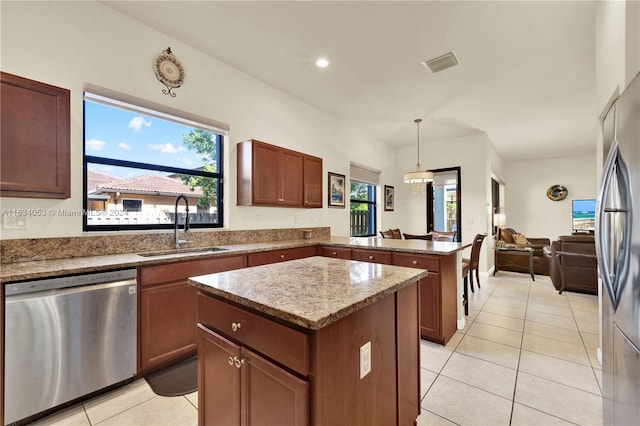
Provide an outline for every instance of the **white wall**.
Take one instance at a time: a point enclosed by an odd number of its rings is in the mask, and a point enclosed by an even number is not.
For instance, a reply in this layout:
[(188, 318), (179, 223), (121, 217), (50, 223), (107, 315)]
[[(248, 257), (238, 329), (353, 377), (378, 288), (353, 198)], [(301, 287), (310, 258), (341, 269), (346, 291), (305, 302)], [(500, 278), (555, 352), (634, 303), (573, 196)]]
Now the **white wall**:
[[(349, 160), (381, 170), (384, 183), (395, 185), (394, 152), (362, 131), (356, 131), (347, 124), (252, 77), (202, 54), (99, 3), (91, 2), (2, 2), (1, 30), (2, 71), (8, 72), (71, 90), (71, 199), (64, 200), (1, 198), (2, 208), (48, 208), (79, 211), (82, 207), (82, 156), (83, 134), (82, 95), (84, 82), (90, 83), (228, 123), (231, 128), (225, 146), (225, 227), (231, 229), (254, 229), (313, 226), (331, 226), (333, 235), (348, 235), (348, 209), (297, 209), (236, 207), (235, 146), (237, 142), (253, 138), (320, 157), (324, 159), (324, 185), (326, 194), (326, 171), (349, 174)], [(2, 231), (2, 239), (70, 236), (82, 235), (81, 220), (77, 217), (30, 217), (28, 230)], [(162, 86), (155, 78), (152, 65), (154, 57), (168, 47), (169, 45), (186, 69), (185, 85), (175, 91), (178, 97), (172, 98), (161, 93)], [(382, 222), (396, 213), (382, 213)]]
[[(502, 170), (504, 164), (487, 135), (481, 131), (454, 139), (424, 144), (421, 162), (425, 169), (436, 169), (461, 166), (462, 242), (469, 243), (477, 233), (487, 233), (491, 236), (490, 221), (491, 189), (490, 183), (492, 168), (498, 171)], [(400, 192), (396, 187), (396, 198), (404, 210), (401, 215), (396, 216), (397, 221), (392, 228), (399, 227), (402, 232), (419, 234), (426, 232), (426, 202), (424, 198), (412, 197), (408, 184), (401, 184)], [(396, 167), (403, 172), (413, 170), (416, 162), (414, 147), (408, 146), (398, 150), (397, 155)], [(486, 272), (493, 264), (492, 244), (489, 236), (482, 245), (479, 271)], [(465, 257), (469, 255), (469, 249), (464, 252)]]
[[(595, 154), (539, 160), (512, 162), (508, 163), (506, 168), (505, 203), (506, 225), (527, 236), (538, 238), (548, 238), (552, 241), (561, 235), (571, 235), (571, 217), (572, 199), (585, 199), (596, 198), (596, 189)], [(549, 187), (556, 184), (564, 185), (568, 190), (568, 197), (561, 201), (552, 201), (546, 196), (546, 192)]]

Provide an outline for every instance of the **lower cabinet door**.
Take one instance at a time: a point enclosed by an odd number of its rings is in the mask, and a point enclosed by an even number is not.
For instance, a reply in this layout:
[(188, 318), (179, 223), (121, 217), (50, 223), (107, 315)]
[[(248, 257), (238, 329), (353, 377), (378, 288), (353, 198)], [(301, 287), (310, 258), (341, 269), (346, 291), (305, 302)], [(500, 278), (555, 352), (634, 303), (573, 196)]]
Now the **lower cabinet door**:
[(237, 365), (241, 366), (240, 355), (240, 347), (198, 323), (197, 335), (198, 347), (198, 425), (205, 426), (239, 426), (241, 411), (240, 402), (241, 388), (239, 367)]
[(198, 405), (199, 425), (212, 426), (249, 426), (253, 425), (304, 426), (309, 425), (309, 383), (293, 375), (244, 347), (237, 345), (199, 323), (197, 334), (198, 346)]
[(141, 350), (141, 371), (170, 364), (194, 355), (196, 351), (195, 324), (195, 312), (194, 312), (196, 289), (184, 282), (168, 284), (141, 288)]
[(434, 273), (429, 273), (429, 275), (419, 281), (420, 287), (420, 332), (422, 337), (437, 342), (443, 340), (441, 329), (441, 309), (440, 305), (441, 301), (440, 282), (438, 274)]
[(308, 382), (300, 379), (273, 364), (247, 349), (242, 347), (241, 352), (244, 363), (241, 368), (242, 382), (242, 424), (248, 426), (252, 425), (257, 426), (261, 425), (306, 426), (309, 422), (309, 388)]

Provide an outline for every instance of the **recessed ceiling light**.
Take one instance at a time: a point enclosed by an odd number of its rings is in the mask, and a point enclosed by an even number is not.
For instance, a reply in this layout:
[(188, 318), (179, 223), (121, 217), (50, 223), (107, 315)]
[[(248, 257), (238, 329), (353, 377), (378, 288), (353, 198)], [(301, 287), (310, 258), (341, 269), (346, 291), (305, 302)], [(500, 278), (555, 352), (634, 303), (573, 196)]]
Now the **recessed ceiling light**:
[(328, 66), (329, 65), (329, 61), (327, 59), (321, 58), (316, 61), (316, 63), (317, 67), (322, 68), (324, 68)]

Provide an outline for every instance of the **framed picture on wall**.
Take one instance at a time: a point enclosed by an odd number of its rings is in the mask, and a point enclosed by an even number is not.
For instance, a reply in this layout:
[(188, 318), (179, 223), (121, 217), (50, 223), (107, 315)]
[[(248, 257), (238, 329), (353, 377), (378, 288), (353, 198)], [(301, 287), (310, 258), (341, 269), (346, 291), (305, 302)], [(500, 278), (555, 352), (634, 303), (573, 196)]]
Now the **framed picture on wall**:
[(394, 211), (394, 187), (392, 186), (384, 185), (384, 210), (387, 211)]
[(328, 172), (328, 207), (334, 207), (345, 208), (345, 175), (335, 173), (331, 172)]

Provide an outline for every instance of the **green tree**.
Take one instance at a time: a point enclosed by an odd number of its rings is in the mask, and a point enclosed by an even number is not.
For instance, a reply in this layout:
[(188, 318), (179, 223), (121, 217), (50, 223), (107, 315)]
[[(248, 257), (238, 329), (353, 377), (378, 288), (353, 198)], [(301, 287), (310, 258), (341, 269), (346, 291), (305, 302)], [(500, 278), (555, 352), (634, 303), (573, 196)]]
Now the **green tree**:
[[(217, 147), (216, 138), (213, 133), (198, 129), (193, 129), (187, 134), (183, 136), (183, 143), (186, 148), (190, 150), (194, 150), (202, 156), (203, 165), (202, 170), (208, 172), (217, 173)], [(179, 175), (183, 182), (193, 191), (198, 187), (202, 188), (203, 196), (198, 199), (197, 205), (204, 209), (208, 209), (212, 201), (216, 199), (217, 193), (217, 179), (202, 176), (188, 175)]]
[[(367, 201), (369, 194), (368, 185), (366, 184), (350, 181), (350, 200), (362, 200)], [(368, 204), (350, 202), (350, 211), (364, 211), (368, 210)]]

